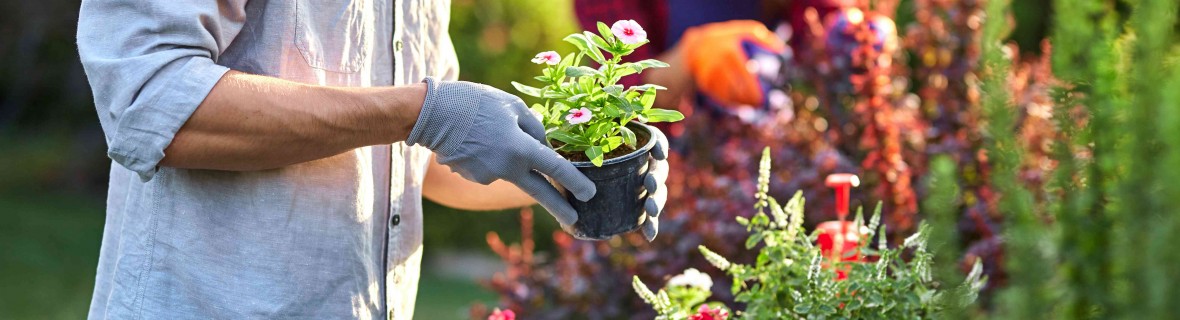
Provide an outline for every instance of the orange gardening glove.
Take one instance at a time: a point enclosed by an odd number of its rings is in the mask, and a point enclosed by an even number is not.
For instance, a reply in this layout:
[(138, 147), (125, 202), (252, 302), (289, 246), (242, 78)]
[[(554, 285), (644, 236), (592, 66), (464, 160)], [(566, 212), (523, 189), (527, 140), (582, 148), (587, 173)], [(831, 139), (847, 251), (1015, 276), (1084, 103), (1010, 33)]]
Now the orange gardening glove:
[(784, 41), (780, 39), (760, 22), (749, 20), (736, 20), (702, 25), (686, 30), (678, 45), (683, 52), (684, 58), (697, 88), (710, 97), (728, 105), (761, 105), (764, 101), (764, 90), (756, 74), (747, 68), (747, 63), (750, 59), (750, 49), (754, 48), (777, 54), (783, 53), (785, 49)]

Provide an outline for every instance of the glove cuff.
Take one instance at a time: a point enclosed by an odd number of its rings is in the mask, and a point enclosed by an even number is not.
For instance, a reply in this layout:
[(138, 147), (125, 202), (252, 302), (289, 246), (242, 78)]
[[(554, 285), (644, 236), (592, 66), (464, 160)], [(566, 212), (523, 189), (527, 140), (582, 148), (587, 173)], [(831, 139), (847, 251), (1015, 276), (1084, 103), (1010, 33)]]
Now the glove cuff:
[(427, 90), (423, 105), (418, 118), (406, 141), (410, 145), (420, 145), (441, 155), (451, 154), (465, 139), (472, 125), (477, 114), (478, 99), (483, 95), (477, 92), (463, 92), (464, 88), (445, 81), (438, 81), (432, 77), (427, 77), (422, 81), (426, 84)]

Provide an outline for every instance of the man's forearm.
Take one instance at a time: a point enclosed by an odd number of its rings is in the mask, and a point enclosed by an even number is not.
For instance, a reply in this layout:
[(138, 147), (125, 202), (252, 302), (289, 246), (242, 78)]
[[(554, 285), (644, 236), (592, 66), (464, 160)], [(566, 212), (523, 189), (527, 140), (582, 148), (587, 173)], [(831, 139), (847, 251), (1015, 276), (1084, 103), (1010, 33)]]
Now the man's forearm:
[(208, 169), (241, 171), (270, 169), (332, 156), (363, 146), (382, 144), (405, 140), (417, 120), (426, 91), (423, 85), (395, 87), (349, 88), (306, 85), (275, 78), (230, 71), (216, 85), (177, 134), (165, 152), (161, 165), (189, 169)]
[(507, 181), (499, 180), (485, 186), (463, 178), (458, 174), (453, 172), (446, 166), (432, 160), (425, 176), (422, 189), (423, 196), (437, 203), (450, 207), (459, 209), (484, 211), (517, 208), (537, 204), (535, 200), (518, 187)]

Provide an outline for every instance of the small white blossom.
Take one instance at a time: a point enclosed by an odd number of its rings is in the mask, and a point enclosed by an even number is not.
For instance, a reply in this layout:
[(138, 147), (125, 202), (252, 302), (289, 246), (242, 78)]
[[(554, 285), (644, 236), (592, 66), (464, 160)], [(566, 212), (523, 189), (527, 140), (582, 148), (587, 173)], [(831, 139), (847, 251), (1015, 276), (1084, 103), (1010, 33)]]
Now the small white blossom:
[(711, 289), (713, 282), (709, 275), (705, 274), (694, 268), (688, 268), (684, 273), (671, 277), (666, 285), (671, 286), (683, 286), (700, 288), (707, 291)]

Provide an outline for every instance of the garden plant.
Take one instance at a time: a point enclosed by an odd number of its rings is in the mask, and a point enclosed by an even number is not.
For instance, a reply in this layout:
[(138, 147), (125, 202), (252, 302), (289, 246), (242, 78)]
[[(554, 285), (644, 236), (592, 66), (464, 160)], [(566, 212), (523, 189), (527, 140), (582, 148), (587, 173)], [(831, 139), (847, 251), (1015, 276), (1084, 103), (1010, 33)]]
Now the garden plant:
[(724, 319), (730, 314), (743, 318), (760, 319), (909, 319), (940, 318), (944, 304), (953, 304), (959, 307), (971, 303), (985, 282), (980, 262), (976, 262), (961, 285), (938, 284), (933, 275), (933, 254), (928, 248), (929, 227), (924, 224), (900, 246), (888, 247), (884, 225), (880, 224), (880, 207), (866, 223), (859, 211), (853, 225), (858, 226), (865, 238), (879, 237), (875, 248), (870, 247), (868, 241), (860, 242), (857, 248), (845, 255), (871, 257), (873, 261), (845, 261), (839, 258), (832, 259), (813, 244), (820, 235), (804, 231), (804, 200), (798, 191), (784, 206), (769, 195), (770, 153), (768, 147), (761, 161), (755, 214), (750, 218), (739, 217), (737, 221), (751, 232), (744, 245), (759, 252), (753, 264), (734, 263), (703, 246), (698, 249), (712, 265), (733, 277), (732, 289), (737, 302), (745, 304), (744, 310), (734, 312), (719, 303), (705, 303), (710, 294), (711, 278), (692, 269), (670, 279), (666, 287), (654, 293), (636, 276), (633, 281), (636, 292), (659, 313), (658, 319)]

